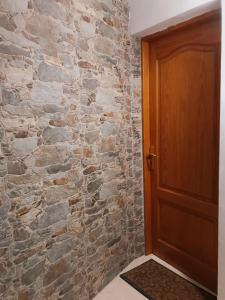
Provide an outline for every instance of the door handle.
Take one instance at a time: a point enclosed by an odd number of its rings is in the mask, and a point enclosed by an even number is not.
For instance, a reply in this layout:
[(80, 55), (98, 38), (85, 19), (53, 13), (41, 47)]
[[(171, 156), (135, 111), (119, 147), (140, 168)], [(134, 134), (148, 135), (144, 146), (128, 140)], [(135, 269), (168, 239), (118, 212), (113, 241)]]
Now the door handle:
[(149, 164), (150, 169), (152, 172), (155, 168), (155, 162), (157, 155), (152, 153), (151, 153), (146, 156), (148, 157), (146, 157)]

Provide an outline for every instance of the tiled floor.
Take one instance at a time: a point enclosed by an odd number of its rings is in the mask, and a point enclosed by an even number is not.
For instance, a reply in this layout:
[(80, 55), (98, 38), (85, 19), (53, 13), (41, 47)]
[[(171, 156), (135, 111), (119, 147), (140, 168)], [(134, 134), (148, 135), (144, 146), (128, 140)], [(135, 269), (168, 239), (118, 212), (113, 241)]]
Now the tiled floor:
[[(142, 300), (147, 299), (118, 276), (114, 279), (114, 280), (107, 285), (94, 299), (95, 300)], [(148, 255), (150, 256), (143, 256), (133, 261), (122, 273), (131, 269), (145, 262), (151, 258), (160, 263), (169, 269), (173, 271), (179, 275), (194, 283), (196, 283), (188, 278), (183, 274), (160, 259), (153, 255)], [(198, 285), (201, 287), (203, 286)]]
[[(142, 295), (123, 280), (118, 276), (115, 279), (107, 285), (94, 299), (95, 300), (139, 300), (148, 299)], [(151, 256), (143, 256), (133, 261), (122, 273), (131, 269), (141, 264), (150, 259)]]

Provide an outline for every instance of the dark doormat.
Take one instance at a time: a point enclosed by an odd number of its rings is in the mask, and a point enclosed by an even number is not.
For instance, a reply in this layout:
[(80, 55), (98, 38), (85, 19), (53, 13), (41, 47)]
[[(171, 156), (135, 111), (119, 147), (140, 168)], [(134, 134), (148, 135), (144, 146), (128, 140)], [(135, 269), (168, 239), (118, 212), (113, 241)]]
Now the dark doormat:
[(217, 298), (179, 276), (153, 260), (149, 260), (141, 265), (119, 276), (128, 283), (138, 291), (146, 297), (151, 300), (216, 300)]

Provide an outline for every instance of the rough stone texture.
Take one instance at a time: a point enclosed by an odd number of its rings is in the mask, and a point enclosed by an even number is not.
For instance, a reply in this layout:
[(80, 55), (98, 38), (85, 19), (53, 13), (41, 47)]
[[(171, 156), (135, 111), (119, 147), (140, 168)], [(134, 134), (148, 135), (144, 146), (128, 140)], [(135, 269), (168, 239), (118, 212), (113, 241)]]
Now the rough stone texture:
[(120, 0), (0, 0), (0, 264), (0, 299), (9, 300), (33, 300), (54, 299), (90, 300), (134, 258), (144, 253), (141, 130), (140, 42), (130, 38), (128, 32), (128, 1)]

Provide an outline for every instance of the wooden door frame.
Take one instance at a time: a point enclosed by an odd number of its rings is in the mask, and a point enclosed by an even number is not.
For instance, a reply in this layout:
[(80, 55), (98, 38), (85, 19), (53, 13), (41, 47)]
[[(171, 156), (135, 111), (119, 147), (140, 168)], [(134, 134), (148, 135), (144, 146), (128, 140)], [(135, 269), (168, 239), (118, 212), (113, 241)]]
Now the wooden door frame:
[(145, 254), (148, 255), (153, 252), (153, 234), (150, 235), (149, 232), (153, 233), (153, 224), (152, 220), (153, 208), (153, 201), (151, 193), (151, 188), (152, 180), (151, 175), (149, 171), (148, 163), (146, 158), (149, 153), (151, 145), (150, 129), (150, 111), (151, 107), (150, 86), (150, 77), (151, 71), (150, 58), (151, 42), (159, 38), (182, 30), (188, 27), (189, 28), (194, 25), (203, 23), (210, 20), (221, 18), (221, 9), (218, 9), (193, 18), (189, 20), (168, 28), (163, 31), (158, 32), (146, 37), (142, 38), (141, 45), (141, 49), (142, 59), (141, 63), (142, 69), (142, 125), (143, 147), (143, 164), (144, 186), (144, 223), (145, 245)]

